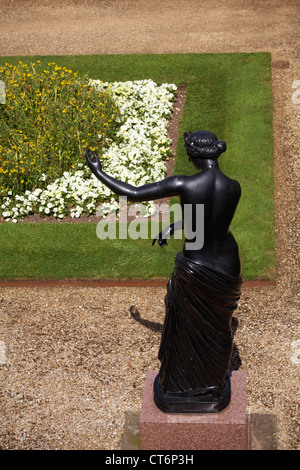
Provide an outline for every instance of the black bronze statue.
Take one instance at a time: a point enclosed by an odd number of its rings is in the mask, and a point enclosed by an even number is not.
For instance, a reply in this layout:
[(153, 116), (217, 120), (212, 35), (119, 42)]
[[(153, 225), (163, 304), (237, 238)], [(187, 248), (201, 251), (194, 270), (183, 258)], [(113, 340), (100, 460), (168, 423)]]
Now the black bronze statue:
[[(182, 210), (187, 203), (192, 206), (192, 217), (179, 223), (179, 228), (184, 228), (185, 238), (183, 250), (175, 256), (175, 266), (169, 280), (165, 299), (166, 313), (158, 356), (161, 362), (160, 370), (154, 382), (154, 401), (161, 410), (172, 413), (188, 413), (219, 412), (227, 406), (230, 400), (230, 376), (229, 367), (233, 344), (231, 324), (232, 315), (240, 296), (242, 283), (240, 258), (237, 244), (230, 230), (230, 226), (241, 195), (241, 189), (238, 182), (227, 177), (219, 168), (217, 159), (226, 149), (226, 144), (209, 131), (184, 133), (185, 147), (190, 160), (199, 172), (192, 176), (172, 176), (158, 182), (136, 187), (115, 179), (103, 172), (99, 158), (87, 148), (85, 156), (89, 167), (98, 179), (118, 195), (127, 196), (128, 200), (137, 202), (154, 200), (175, 195), (179, 196)], [(197, 204), (204, 204), (204, 245), (199, 249), (193, 249), (196, 208)], [(172, 235), (178, 227), (178, 223), (172, 225), (158, 236), (160, 245), (164, 246), (166, 236)]]

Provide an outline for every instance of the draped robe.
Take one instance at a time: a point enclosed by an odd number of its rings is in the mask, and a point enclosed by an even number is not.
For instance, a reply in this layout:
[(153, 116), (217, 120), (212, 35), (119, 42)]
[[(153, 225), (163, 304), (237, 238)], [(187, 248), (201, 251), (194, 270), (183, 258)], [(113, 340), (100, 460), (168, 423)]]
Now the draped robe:
[(208, 392), (218, 397), (226, 386), (227, 373), (232, 353), (233, 337), (231, 326), (231, 319), (241, 293), (242, 277), (236, 278), (217, 271), (208, 266), (185, 257), (182, 253), (178, 253), (175, 259), (175, 266), (169, 280), (165, 299), (166, 313), (158, 356), (161, 364), (156, 386), (159, 385), (159, 393), (168, 398), (180, 398), (189, 397), (188, 402)]

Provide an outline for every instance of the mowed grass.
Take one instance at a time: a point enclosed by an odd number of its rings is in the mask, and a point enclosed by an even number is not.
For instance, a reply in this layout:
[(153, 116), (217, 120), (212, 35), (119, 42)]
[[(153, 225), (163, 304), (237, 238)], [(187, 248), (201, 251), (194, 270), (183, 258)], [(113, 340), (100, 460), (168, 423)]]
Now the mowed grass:
[[(275, 279), (275, 252), (273, 186), (273, 143), (272, 120), (271, 57), (269, 53), (233, 54), (192, 54), (85, 56), (1, 57), (0, 64), (40, 60), (46, 64), (51, 61), (93, 78), (105, 81), (122, 81), (149, 78), (160, 84), (166, 82), (186, 86), (186, 103), (180, 125), (174, 174), (192, 174), (194, 170), (187, 158), (182, 139), (183, 132), (203, 129), (211, 131), (227, 143), (227, 152), (219, 157), (220, 168), (230, 177), (238, 180), (242, 188), (242, 197), (232, 225), (232, 231), (239, 244), (245, 279)], [(181, 250), (182, 240), (171, 239), (167, 247), (152, 246), (151, 239), (101, 240), (96, 236), (96, 224), (87, 223), (61, 224), (10, 224), (0, 224), (0, 279), (47, 279), (156, 278), (170, 276), (176, 253)]]
[(163, 278), (169, 276), (174, 259), (173, 252), (181, 250), (182, 240), (172, 240), (172, 246), (162, 248), (157, 245), (153, 246), (151, 240), (144, 240), (140, 239), (134, 240), (100, 240), (96, 235), (96, 224), (92, 223), (58, 224), (19, 224), (14, 226), (7, 224), (0, 230), (6, 239), (6, 247), (9, 253), (15, 253), (11, 258), (9, 268), (4, 253), (0, 262), (0, 272), (8, 271), (13, 274), (11, 278), (34, 279), (66, 279), (123, 278), (127, 279), (138, 278)]

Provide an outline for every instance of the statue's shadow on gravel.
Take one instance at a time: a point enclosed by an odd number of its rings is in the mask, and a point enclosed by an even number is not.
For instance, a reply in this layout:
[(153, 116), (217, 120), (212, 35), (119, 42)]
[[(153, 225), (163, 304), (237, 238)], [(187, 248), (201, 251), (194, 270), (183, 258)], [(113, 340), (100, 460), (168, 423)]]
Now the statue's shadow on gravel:
[[(162, 333), (163, 325), (157, 322), (147, 320), (142, 318), (139, 311), (135, 306), (131, 306), (129, 309), (130, 314), (133, 319), (138, 322), (145, 327), (157, 333)], [(235, 343), (233, 343), (233, 349), (232, 353), (230, 366), (230, 370), (237, 370), (241, 367), (242, 363), (239, 353), (238, 349)], [(232, 316), (232, 330), (233, 336), (237, 330), (238, 324), (238, 319)]]
[(139, 311), (135, 306), (131, 306), (129, 309), (131, 315), (133, 319), (140, 323), (140, 324), (153, 331), (161, 333), (162, 331), (163, 325), (157, 322), (150, 321), (142, 318)]

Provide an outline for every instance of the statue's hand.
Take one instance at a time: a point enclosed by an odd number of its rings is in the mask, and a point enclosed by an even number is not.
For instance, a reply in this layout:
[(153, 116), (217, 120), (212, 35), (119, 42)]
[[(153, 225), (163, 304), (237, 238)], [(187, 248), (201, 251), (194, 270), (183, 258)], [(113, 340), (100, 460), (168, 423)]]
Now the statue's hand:
[(85, 156), (87, 163), (90, 169), (95, 173), (99, 172), (102, 170), (102, 166), (98, 156), (96, 152), (90, 150), (88, 146), (86, 149)]
[(157, 240), (158, 240), (158, 244), (163, 248), (163, 246), (167, 246), (168, 244), (166, 240), (164, 239), (158, 238), (154, 238), (152, 242), (152, 245), (153, 247), (156, 241)]

